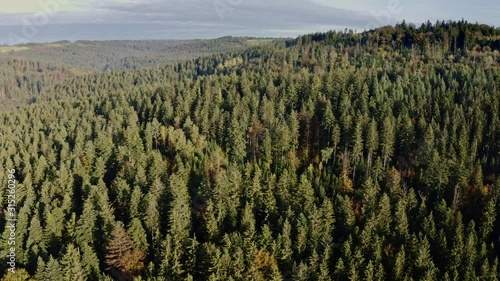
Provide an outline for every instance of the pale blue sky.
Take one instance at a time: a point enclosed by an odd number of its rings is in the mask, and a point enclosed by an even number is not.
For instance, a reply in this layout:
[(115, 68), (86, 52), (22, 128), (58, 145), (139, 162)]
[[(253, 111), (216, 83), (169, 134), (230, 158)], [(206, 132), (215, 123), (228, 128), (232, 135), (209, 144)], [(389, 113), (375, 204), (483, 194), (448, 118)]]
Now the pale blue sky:
[(26, 42), (40, 42), (60, 40), (97, 39), (171, 39), (212, 38), (229, 35), (260, 36), (295, 36), (310, 32), (349, 28), (361, 31), (365, 29), (398, 22), (402, 20), (419, 24), (428, 20), (434, 23), (437, 20), (459, 20), (463, 18), (470, 21), (500, 26), (500, 0), (494, 0), (440, 0), (263, 0), (19, 0), (15, 1), (0, 1), (0, 44)]

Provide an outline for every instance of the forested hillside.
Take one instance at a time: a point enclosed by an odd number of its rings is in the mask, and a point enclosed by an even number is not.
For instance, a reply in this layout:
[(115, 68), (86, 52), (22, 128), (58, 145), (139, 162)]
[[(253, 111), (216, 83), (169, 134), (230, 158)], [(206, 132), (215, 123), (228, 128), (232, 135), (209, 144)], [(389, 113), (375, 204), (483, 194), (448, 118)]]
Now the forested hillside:
[(64, 81), (68, 76), (79, 75), (85, 73), (76, 68), (70, 68), (61, 64), (51, 63), (43, 63), (39, 61), (32, 61), (20, 59), (12, 59), (4, 60), (0, 59), (0, 109), (8, 108), (10, 106), (33, 102), (40, 95), (48, 90)]
[(65, 41), (43, 44), (34, 43), (14, 46), (0, 46), (0, 110), (25, 103), (30, 103), (37, 99), (42, 92), (50, 92), (54, 86), (65, 83), (66, 78), (77, 77), (85, 74), (133, 69), (137, 70), (166, 64), (179, 62), (219, 53), (240, 52), (253, 46), (264, 45), (283, 44), (284, 39), (229, 37), (210, 40), (183, 40), (107, 41), (81, 41), (73, 42)]
[(239, 37), (225, 37), (211, 40), (154, 40), (132, 41), (63, 41), (45, 44), (34, 43), (12, 46), (0, 46), (0, 58), (48, 62), (63, 64), (70, 67), (91, 70), (103, 71), (112, 70), (138, 69), (161, 64), (172, 63), (217, 53), (241, 51), (252, 46), (262, 44), (272, 44), (283, 39), (266, 39)]
[[(302, 36), (282, 46), (258, 46), (242, 51), (215, 55), (146, 69), (73, 75), (41, 91), (32, 103), (0, 113), (0, 161), (4, 168), (0, 181), (7, 184), (11, 168), (17, 181), (16, 274), (7, 273), (10, 230), (7, 226), (7, 212), (1, 215), (0, 226), (4, 229), (0, 250), (0, 268), (5, 280), (430, 280), (498, 280), (500, 166), (500, 29), (461, 21), (414, 26), (403, 24), (361, 33), (346, 31)], [(7, 199), (7, 189), (1, 189), (0, 195)]]

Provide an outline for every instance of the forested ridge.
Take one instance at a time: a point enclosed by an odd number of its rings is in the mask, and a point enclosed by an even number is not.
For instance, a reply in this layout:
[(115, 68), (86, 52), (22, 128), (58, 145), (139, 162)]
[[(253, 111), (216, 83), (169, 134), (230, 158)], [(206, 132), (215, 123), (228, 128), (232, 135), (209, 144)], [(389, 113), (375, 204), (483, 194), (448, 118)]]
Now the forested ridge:
[[(1, 271), (8, 280), (498, 280), (500, 160), (500, 29), (461, 21), (414, 26), (403, 24), (360, 33), (349, 31), (312, 34), (272, 46), (262, 46), (143, 69), (70, 75), (39, 92), (29, 103), (0, 112), (0, 160), (6, 172), (0, 173), (0, 181), (7, 183), (7, 170), (16, 169), (17, 189), (16, 274), (6, 273), (9, 233), (3, 213), (0, 225), (4, 230), (0, 249)], [(6, 189), (0, 189), (0, 195), (6, 198)]]
[(253, 46), (281, 44), (287, 39), (234, 37), (223, 37), (218, 39), (202, 40), (153, 40), (131, 41), (62, 41), (44, 44), (34, 43), (11, 46), (0, 46), (0, 110), (24, 103), (33, 103), (42, 92), (52, 92), (53, 87), (66, 83), (66, 79), (70, 80), (86, 74), (119, 71), (130, 69), (138, 70), (169, 63), (174, 63), (209, 55), (242, 51)]
[(84, 70), (109, 71), (114, 70), (139, 69), (161, 64), (172, 63), (217, 53), (222, 53), (234, 51), (241, 51), (251, 46), (283, 41), (286, 39), (234, 37), (223, 37), (215, 39), (195, 40), (155, 40), (95, 41), (62, 41), (42, 44), (38, 43), (32, 43), (13, 46), (0, 46), (0, 59), (21, 59), (45, 63), (49, 62), (63, 64), (70, 67), (76, 67)]

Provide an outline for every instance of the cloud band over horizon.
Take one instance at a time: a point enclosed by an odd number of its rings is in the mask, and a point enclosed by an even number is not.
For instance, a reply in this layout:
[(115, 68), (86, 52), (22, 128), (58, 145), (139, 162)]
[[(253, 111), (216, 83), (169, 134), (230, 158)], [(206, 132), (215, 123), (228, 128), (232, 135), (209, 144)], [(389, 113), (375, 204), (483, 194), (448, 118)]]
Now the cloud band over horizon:
[(500, 3), (492, 0), (477, 0), (473, 3), (464, 0), (452, 1), (448, 0), (437, 2), (426, 0), (418, 2), (414, 0), (287, 0), (276, 0), (272, 2), (260, 0), (102, 0), (21, 0), (22, 4), (0, 3), (0, 44), (12, 44), (14, 37), (30, 42), (46, 42), (63, 40), (146, 39), (194, 39), (213, 38), (230, 35), (239, 36), (257, 36), (294, 37), (305, 33), (348, 28), (360, 31), (405, 20), (409, 22), (421, 23), (429, 20), (433, 23), (437, 20), (459, 20), (463, 18), (469, 21), (499, 26)]

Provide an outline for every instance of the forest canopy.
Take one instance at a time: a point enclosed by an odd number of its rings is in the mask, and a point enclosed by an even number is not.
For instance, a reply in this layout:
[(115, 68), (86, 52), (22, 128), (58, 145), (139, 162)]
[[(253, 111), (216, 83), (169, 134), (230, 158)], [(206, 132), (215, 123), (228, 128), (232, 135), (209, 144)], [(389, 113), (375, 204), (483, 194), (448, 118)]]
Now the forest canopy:
[[(318, 33), (278, 42), (139, 69), (112, 71), (86, 71), (25, 60), (6, 62), (35, 81), (6, 71), (2, 74), (9, 83), (0, 83), (0, 99), (11, 99), (4, 93), (28, 94), (29, 104), (18, 104), (0, 112), (0, 161), (5, 172), (0, 173), (0, 182), (7, 183), (9, 170), (14, 169), (17, 185), (16, 276), (7, 272), (9, 251), (6, 213), (0, 214), (0, 227), (4, 230), (0, 250), (0, 268), (5, 280), (392, 280), (498, 280), (500, 160), (500, 29), (462, 21), (429, 23), (418, 27), (404, 23), (360, 33), (350, 31)], [(0, 189), (0, 196), (6, 197), (6, 189)]]

